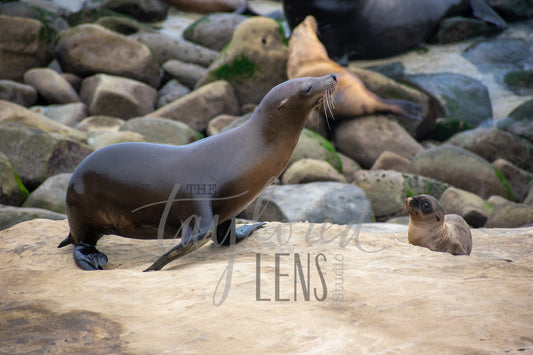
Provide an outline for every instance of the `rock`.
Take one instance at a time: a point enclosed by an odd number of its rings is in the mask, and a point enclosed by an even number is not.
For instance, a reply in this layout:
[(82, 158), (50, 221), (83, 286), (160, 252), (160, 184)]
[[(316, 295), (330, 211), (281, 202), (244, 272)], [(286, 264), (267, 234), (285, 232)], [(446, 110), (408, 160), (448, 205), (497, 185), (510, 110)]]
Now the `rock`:
[(489, 161), (494, 161), (501, 158), (509, 161), (523, 169), (533, 173), (533, 143), (504, 131), (492, 128), (478, 128), (478, 129), (466, 131), (458, 134), (451, 138), (448, 143), (468, 150), (483, 157)]
[(95, 150), (99, 149), (112, 144), (128, 142), (145, 142), (144, 138), (141, 134), (133, 132), (123, 131), (116, 132), (110, 131), (112, 132), (106, 131), (108, 132), (93, 132), (93, 134), (89, 136), (88, 140), (88, 144)]
[(188, 125), (192, 128), (198, 131), (204, 131), (207, 127), (208, 121), (220, 114), (228, 114), (235, 115), (239, 114), (239, 107), (232, 87), (226, 81), (217, 81), (204, 86), (167, 105), (162, 107), (146, 116), (149, 117), (161, 117), (168, 118), (180, 121)]
[[(237, 353), (244, 348), (260, 353), (262, 349), (279, 349), (279, 339), (284, 339), (284, 346), (294, 352), (304, 352), (312, 348), (319, 353), (344, 353), (350, 344), (365, 353), (380, 353), (402, 348), (402, 353), (479, 353), (530, 352), (531, 268), (532, 258), (530, 245), (533, 229), (473, 230), (473, 250), (471, 255), (456, 257), (407, 244), (406, 226), (383, 224), (364, 224), (360, 229), (328, 224), (290, 223), (269, 223), (233, 249), (204, 247), (160, 272), (142, 273), (158, 256), (176, 243), (105, 237), (98, 244), (110, 258), (105, 272), (82, 272), (72, 260), (72, 247), (55, 248), (68, 233), (67, 221), (34, 220), (23, 223), (0, 233), (0, 264), (3, 286), (9, 286), (9, 292), (2, 292), (0, 310), (8, 326), (0, 329), (4, 347), (15, 353), (45, 349), (51, 353), (77, 353), (80, 345), (71, 339), (82, 339), (85, 348), (104, 353), (110, 349), (117, 353), (164, 353), (168, 348), (206, 354), (220, 352)], [(157, 333), (157, 329), (177, 329), (176, 320), (178, 311), (182, 331)], [(242, 340), (228, 339), (228, 334), (248, 334)], [(199, 331), (203, 334), (202, 341), (188, 343)], [(398, 321), (409, 318), (409, 325), (398, 328)], [(60, 309), (55, 308), (59, 298), (63, 300)], [(262, 322), (277, 325), (266, 328)], [(253, 319), (260, 319), (262, 324), (254, 324)], [(304, 285), (310, 296), (306, 301)]]
[(118, 132), (120, 128), (125, 122), (124, 120), (117, 118), (106, 116), (91, 116), (83, 120), (77, 125), (77, 129), (84, 132), (105, 132), (103, 131), (112, 132)]
[(34, 87), (40, 96), (49, 104), (63, 104), (79, 102), (81, 101), (78, 95), (72, 86), (58, 73), (53, 70), (46, 68), (34, 68), (29, 70), (25, 73), (23, 78), (25, 83)]
[(197, 85), (198, 87), (217, 80), (227, 80), (235, 90), (236, 97), (241, 106), (248, 103), (258, 104), (261, 100), (273, 87), (287, 79), (286, 70), (288, 51), (287, 41), (279, 24), (274, 20), (263, 17), (253, 17), (242, 22), (236, 29), (230, 43), (217, 60), (208, 68), (209, 72)]
[(343, 169), (342, 162), (338, 154), (332, 144), (328, 140), (316, 133), (305, 128), (304, 128), (301, 133), (297, 144), (288, 162), (287, 167), (300, 160), (308, 158), (325, 161), (337, 170), (337, 172), (342, 173)]
[(495, 206), (500, 204), (504, 204), (510, 202), (510, 201), (503, 197), (495, 195), (494, 195), (490, 197), (487, 201), (490, 205)]
[(508, 21), (517, 21), (533, 17), (533, 2), (526, 0), (487, 0), (487, 3), (498, 12), (498, 14)]
[(381, 170), (392, 170), (404, 173), (407, 173), (410, 162), (410, 160), (399, 154), (389, 151), (385, 151), (381, 153), (381, 154), (371, 167), (370, 171)]
[(457, 42), (478, 36), (489, 36), (497, 33), (502, 30), (497, 27), (478, 19), (462, 17), (456, 16), (458, 17), (449, 17), (442, 20), (439, 26), (439, 30), (433, 39), (434, 42), (442, 44)]
[(228, 115), (220, 115), (209, 121), (206, 131), (208, 137), (219, 133), (226, 127), (239, 118), (238, 116)]
[(528, 172), (519, 168), (510, 162), (504, 159), (498, 159), (491, 164), (502, 174), (509, 184), (517, 201), (524, 201), (530, 189), (533, 184), (533, 173)]
[(409, 172), (413, 174), (421, 175), (445, 182), (455, 187), (463, 189), (474, 193), (484, 198), (488, 198), (492, 195), (497, 195), (510, 197), (509, 193), (504, 186), (502, 181), (506, 180), (501, 176), (499, 176), (492, 165), (487, 161), (481, 157), (467, 150), (451, 145), (444, 145), (422, 151), (413, 158), (409, 167)]
[[(221, 133), (235, 128), (238, 127), (243, 124), (247, 121), (252, 117), (253, 113), (246, 113), (241, 116), (237, 117), (230, 115), (225, 115), (228, 116), (235, 117), (235, 119), (225, 126), (220, 128), (220, 131), (217, 133)], [(224, 115), (219, 115), (221, 116), (216, 116), (219, 117)]]
[(28, 195), (28, 191), (22, 184), (8, 158), (0, 152), (0, 205), (12, 205), (17, 206), (21, 205)]
[(163, 144), (182, 145), (188, 144), (202, 138), (202, 136), (199, 132), (195, 131), (188, 126), (178, 121), (162, 118), (149, 118), (139, 117), (127, 121), (118, 131), (126, 131), (135, 132), (141, 134), (146, 142)]
[(56, 57), (64, 71), (70, 72), (84, 77), (94, 74), (102, 73), (125, 77), (144, 82), (154, 87), (158, 87), (160, 82), (160, 71), (158, 63), (152, 56), (150, 49), (143, 44), (97, 25), (83, 24), (61, 32), (55, 50)]
[(156, 102), (156, 108), (160, 108), (186, 95), (190, 92), (190, 89), (180, 83), (176, 79), (169, 80), (159, 91)]
[(157, 95), (157, 91), (152, 87), (141, 82), (135, 80), (114, 76), (102, 74), (98, 74), (83, 80), (80, 95), (83, 101), (88, 106), (90, 115), (106, 115), (126, 119), (144, 115), (154, 111), (154, 106)]
[(19, 223), (30, 220), (37, 219), (63, 220), (68, 217), (66, 215), (42, 209), (36, 208), (25, 208), (9, 206), (4, 206), (0, 205), (0, 231), (11, 227)]
[(118, 33), (125, 35), (129, 35), (141, 32), (153, 33), (157, 33), (157, 30), (131, 18), (119, 16), (104, 16), (93, 22), (93, 24), (99, 25), (105, 28)]
[(29, 0), (22, 2), (3, 2), (4, 5), (0, 8), (0, 14), (14, 17), (18, 17), (38, 20), (44, 24), (44, 29), (41, 36), (47, 39), (48, 42), (52, 42), (58, 32), (69, 27), (68, 22), (63, 17), (68, 16), (69, 12), (68, 10), (46, 0)]
[(50, 119), (27, 109), (21, 106), (5, 101), (0, 100), (0, 122), (9, 122), (21, 124), (26, 126), (33, 127), (52, 133), (57, 133), (67, 138), (83, 142), (87, 141), (84, 133)]
[(346, 183), (347, 181), (345, 177), (337, 172), (330, 164), (322, 160), (310, 159), (301, 159), (293, 164), (283, 173), (282, 182), (284, 185), (301, 184), (313, 182), (322, 182), (329, 181), (333, 182)]
[(533, 224), (533, 208), (528, 205), (510, 202), (502, 203), (495, 206), (493, 211), (489, 216), (485, 225), (486, 228), (514, 228), (521, 227)]
[(217, 51), (221, 51), (231, 40), (233, 33), (237, 26), (248, 17), (233, 13), (232, 14), (224, 13), (212, 13), (204, 16), (197, 20), (186, 28), (183, 33), (183, 37), (187, 40)]
[(498, 128), (513, 134), (527, 139), (531, 142), (533, 142), (533, 100), (529, 100), (516, 108), (509, 114), (507, 118), (498, 121), (497, 126)]
[(43, 23), (39, 21), (27, 18), (15, 17), (0, 15), (0, 33), (2, 33), (0, 40), (0, 79), (10, 79), (15, 80), (20, 79), (27, 70), (34, 67), (38, 67), (46, 65), (50, 57), (47, 51), (48, 42), (47, 31)]
[(531, 187), (526, 198), (523, 203), (533, 208), (533, 186), (531, 186)]
[(23, 106), (28, 107), (32, 105), (36, 102), (37, 98), (37, 92), (32, 86), (20, 83), (10, 80), (0, 80), (0, 100), (5, 100)]
[(509, 87), (509, 89), (518, 95), (529, 95), (533, 94), (533, 70), (519, 70), (517, 71), (512, 71), (505, 74), (503, 80), (505, 84)]
[(147, 22), (151, 22), (164, 20), (167, 16), (169, 5), (163, 1), (159, 0), (106, 0), (102, 1), (90, 1), (84, 6), (88, 9), (107, 9), (128, 15), (140, 21)]
[(463, 131), (472, 129), (476, 128), (473, 125), (461, 119), (449, 118), (438, 118), (435, 123), (435, 127), (433, 131), (427, 138), (435, 140), (440, 142), (444, 142), (456, 134)]
[(72, 172), (84, 158), (92, 152), (92, 149), (86, 145), (74, 140), (70, 140), (56, 133), (49, 133), (36, 128), (10, 123), (0, 122), (0, 151), (8, 157), (20, 177), (22, 182), (28, 189), (33, 190), (45, 180), (49, 177), (61, 173)]
[(274, 220), (295, 222), (300, 221), (307, 221), (311, 223), (330, 223), (347, 225), (357, 223), (371, 222), (372, 218), (372, 206), (361, 189), (353, 185), (334, 182), (315, 182), (306, 184), (290, 185), (272, 185), (266, 188), (261, 194), (244, 212), (245, 218), (262, 221), (270, 221)]
[[(496, 38), (489, 40), (475, 43), (466, 49), (462, 55), (471, 62), (482, 72), (496, 73), (520, 70), (524, 70), (533, 66), (533, 58), (529, 55), (533, 42), (526, 39), (518, 38)], [(496, 75), (496, 80), (502, 82), (500, 75)]]
[(390, 170), (379, 170), (377, 171), (360, 171), (356, 173), (356, 178), (353, 183), (362, 189), (370, 201), (376, 218), (379, 221), (388, 219), (392, 217), (399, 216), (407, 214), (404, 207), (406, 198), (412, 196), (423, 194), (428, 194), (433, 196), (439, 198), (448, 185), (438, 181), (424, 177), (405, 174)]
[(473, 193), (452, 187), (450, 187), (444, 191), (439, 201), (446, 214), (456, 214), (462, 216), (469, 225), (475, 228), (483, 227), (489, 215), (493, 209), (492, 205)]
[[(91, 9), (84, 6), (82, 9), (73, 13), (67, 17), (68, 23), (73, 27), (83, 24), (96, 24), (100, 18), (116, 17), (122, 17), (129, 18), (115, 11), (106, 9), (97, 9), (93, 8)], [(130, 18), (132, 21), (134, 19)]]
[(191, 63), (207, 67), (218, 57), (218, 52), (183, 40), (173, 38), (164, 34), (144, 33), (139, 33), (129, 37), (148, 46), (159, 63), (164, 63), (170, 60), (179, 60), (183, 62)]
[(173, 78), (178, 80), (181, 83), (192, 89), (201, 78), (206, 75), (207, 69), (201, 66), (194, 64), (190, 63), (186, 63), (176, 60), (170, 60), (165, 62), (162, 67), (166, 74)]
[(420, 74), (407, 76), (409, 80), (417, 85), (427, 92), (434, 96), (444, 109), (444, 117), (462, 120), (475, 127), (484, 121), (492, 117), (492, 109), (491, 102), (487, 88), (478, 80), (467, 76), (453, 73), (438, 73), (436, 74)]
[(167, 2), (183, 11), (190, 12), (202, 13), (225, 12), (235, 12), (244, 10), (246, 7), (246, 0), (221, 0), (201, 1), (179, 0), (166, 0)]
[(71, 173), (65, 173), (52, 176), (45, 180), (36, 190), (32, 192), (24, 203), (23, 207), (39, 208), (63, 214), (66, 214), (66, 192), (68, 184), (72, 175)]
[[(80, 92), (79, 91), (81, 88), (82, 80), (84, 80), (80, 77), (74, 74), (70, 73), (61, 73), (60, 75), (74, 88), (76, 92)], [(56, 63), (58, 62), (56, 61), (55, 61)]]
[(393, 62), (385, 64), (377, 64), (366, 67), (364, 69), (373, 71), (381, 74), (389, 78), (398, 79), (403, 79), (405, 75), (405, 66), (400, 62)]
[(31, 107), (31, 111), (35, 112), (39, 114), (47, 117), (61, 124), (73, 127), (75, 126), (82, 120), (88, 116), (88, 111), (87, 106), (83, 103), (79, 102), (77, 103), (73, 103), (61, 105), (35, 106)]
[(377, 72), (355, 67), (350, 65), (349, 70), (355, 74), (364, 84), (369, 90), (383, 99), (404, 100), (415, 103), (421, 106), (420, 117), (423, 119), (419, 120), (413, 118), (397, 116), (396, 119), (412, 136), (417, 138), (424, 137), (433, 130), (434, 122), (434, 117), (428, 116), (430, 109), (430, 102), (428, 96), (421, 92), (409, 86), (397, 82)]
[(306, 122), (305, 128), (315, 132), (326, 138), (331, 139), (332, 134), (333, 134), (332, 130), (333, 120), (330, 116), (327, 117), (320, 112), (316, 108), (310, 113)]
[(416, 154), (424, 148), (413, 138), (409, 135), (405, 129), (396, 122), (384, 116), (368, 116), (340, 121), (335, 130), (335, 142), (340, 152), (350, 157), (360, 164), (364, 168), (370, 168), (382, 153), (387, 150), (397, 152), (408, 159), (412, 158)]
[(344, 176), (348, 182), (352, 182), (354, 178), (355, 173), (360, 170), (362, 169), (360, 165), (352, 159), (345, 155), (341, 153), (337, 152), (337, 154), (339, 157), (341, 161), (343, 173)]

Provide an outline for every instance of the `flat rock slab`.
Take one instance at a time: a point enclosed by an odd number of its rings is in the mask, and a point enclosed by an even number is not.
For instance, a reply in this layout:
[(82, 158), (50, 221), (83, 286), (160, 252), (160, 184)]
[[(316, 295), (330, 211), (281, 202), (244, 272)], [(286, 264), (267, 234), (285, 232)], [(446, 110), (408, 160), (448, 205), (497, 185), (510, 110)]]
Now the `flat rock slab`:
[[(72, 259), (72, 245), (58, 250), (57, 245), (68, 233), (67, 221), (32, 220), (0, 232), (0, 353), (108, 353), (119, 354), (206, 353), (396, 353), (528, 353), (533, 351), (533, 229), (474, 229), (472, 256), (452, 256), (407, 244), (406, 226), (383, 224), (367, 224), (358, 232), (346, 226), (300, 223), (293, 224), (269, 223), (234, 249), (237, 253), (232, 260), (232, 248), (216, 248), (210, 243), (196, 252), (170, 264), (163, 271), (146, 273), (141, 272), (176, 241), (144, 241), (104, 236), (98, 246), (110, 259), (105, 271), (89, 272), (77, 269)], [(307, 302), (298, 277), (295, 300), (295, 274), (300, 275), (301, 271), (311, 298)], [(232, 278), (229, 285), (224, 272), (228, 269)], [(351, 241), (341, 247), (341, 236)], [(276, 253), (288, 253), (278, 256), (279, 262), (276, 268)], [(224, 294), (228, 290), (227, 298), (218, 306)], [(280, 298), (290, 301), (276, 301), (276, 292)]]

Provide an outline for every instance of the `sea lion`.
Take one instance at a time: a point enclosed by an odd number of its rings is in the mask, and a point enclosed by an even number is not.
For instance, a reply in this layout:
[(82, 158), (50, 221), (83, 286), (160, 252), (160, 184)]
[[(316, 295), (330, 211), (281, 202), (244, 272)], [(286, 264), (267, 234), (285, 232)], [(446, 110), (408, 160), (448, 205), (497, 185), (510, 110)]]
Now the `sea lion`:
[(246, 226), (235, 232), (235, 216), (257, 197), (264, 188), (283, 172), (295, 147), (308, 115), (318, 104), (329, 101), (336, 86), (336, 79), (333, 74), (318, 78), (304, 78), (287, 81), (275, 87), (265, 96), (248, 121), (237, 128), (182, 146), (177, 146), (143, 143), (121, 143), (102, 148), (89, 155), (76, 169), (68, 185), (66, 199), (70, 234), (58, 247), (74, 244), (74, 259), (80, 268), (88, 270), (101, 269), (107, 262), (107, 257), (96, 249), (96, 243), (105, 233), (140, 239), (173, 238), (181, 237), (181, 243), (160, 257), (148, 270), (158, 270), (171, 261), (198, 248), (211, 237), (216, 245), (239, 242), (264, 223)]
[(400, 1), (382, 0), (283, 0), (283, 7), (285, 16), (291, 29), (295, 28), (307, 15), (313, 15), (317, 19), (320, 37), (327, 49), (331, 58), (335, 60), (360, 59), (371, 59), (391, 56), (412, 48), (429, 39), (436, 33), (440, 21), (446, 17), (471, 15), (484, 21), (502, 28), (505, 27), (505, 21), (482, 0), (404, 0)]
[(329, 58), (326, 49), (317, 37), (317, 24), (314, 16), (308, 16), (293, 31), (289, 40), (289, 50), (287, 66), (287, 75), (289, 79), (310, 76), (318, 77), (330, 73), (334, 73), (338, 80), (337, 90), (334, 97), (334, 107), (330, 107), (324, 114), (331, 114), (335, 117), (353, 117), (373, 114), (379, 112), (387, 112), (399, 115), (420, 119), (419, 114), (421, 108), (418, 104), (402, 100), (384, 100), (368, 90), (357, 76)]
[(405, 206), (410, 216), (410, 220), (408, 230), (408, 241), (412, 244), (428, 248), (434, 251), (448, 252), (454, 255), (470, 255), (472, 247), (472, 238), (469, 226), (461, 216), (454, 214), (449, 214), (445, 215), (443, 209), (438, 201), (433, 197), (429, 195), (420, 195), (406, 199)]

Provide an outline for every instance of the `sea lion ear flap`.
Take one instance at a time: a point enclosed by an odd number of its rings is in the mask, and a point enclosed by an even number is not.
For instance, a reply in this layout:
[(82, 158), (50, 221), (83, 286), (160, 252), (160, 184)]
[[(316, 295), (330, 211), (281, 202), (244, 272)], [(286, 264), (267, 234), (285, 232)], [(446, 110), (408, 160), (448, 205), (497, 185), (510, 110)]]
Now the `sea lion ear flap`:
[(284, 106), (285, 106), (289, 99), (288, 98), (284, 98), (286, 99), (283, 99), (280, 103), (277, 108), (278, 110), (282, 108)]

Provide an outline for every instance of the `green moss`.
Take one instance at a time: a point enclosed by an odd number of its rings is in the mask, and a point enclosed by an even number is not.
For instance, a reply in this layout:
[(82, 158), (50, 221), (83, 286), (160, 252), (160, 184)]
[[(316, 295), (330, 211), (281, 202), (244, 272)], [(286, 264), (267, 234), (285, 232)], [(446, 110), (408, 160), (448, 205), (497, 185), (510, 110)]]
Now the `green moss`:
[(444, 141), (448, 139), (457, 133), (464, 131), (469, 130), (474, 128), (474, 126), (464, 120), (452, 118), (441, 118), (436, 121), (434, 130), (431, 134), (429, 138), (439, 141)]
[(507, 73), (504, 77), (504, 81), (507, 85), (528, 88), (533, 88), (533, 70), (529, 70), (527, 71), (516, 71)]
[(24, 197), (25, 200), (29, 195), (29, 192), (22, 182), (15, 169), (13, 166), (14, 165), (11, 165), (17, 184), (19, 190)]
[(193, 35), (193, 34), (195, 30), (198, 25), (204, 22), (208, 22), (211, 20), (212, 14), (208, 14), (200, 18), (194, 22), (185, 29), (183, 33), (183, 36), (186, 38)]
[(216, 69), (212, 72), (216, 79), (223, 80), (229, 80), (233, 78), (239, 77), (243, 79), (251, 78), (254, 74), (256, 69), (256, 64), (252, 61), (247, 58), (243, 53), (240, 57), (235, 59), (230, 63), (225, 64)]
[(330, 153), (332, 153), (327, 156), (325, 160), (333, 167), (334, 167), (339, 174), (343, 174), (343, 166), (342, 161), (339, 156), (333, 145), (325, 138), (319, 134), (315, 132), (310, 130), (306, 130), (305, 133), (316, 140), (321, 147)]
[(82, 10), (69, 16), (67, 20), (70, 26), (75, 26), (86, 23), (91, 23), (103, 17), (114, 16), (126, 18), (133, 20), (135, 20), (131, 17), (118, 12), (106, 9), (88, 9), (86, 8)]
[(278, 25), (278, 29), (282, 39), (283, 43), (287, 46), (289, 45), (289, 41), (286, 35), (282, 25), (281, 22), (280, 22), (276, 20), (276, 22)]
[(512, 201), (516, 201), (516, 197), (509, 183), (502, 173), (496, 168), (494, 166), (493, 168), (498, 178), (501, 182), (503, 186), (506, 191), (507, 199), (511, 200)]
[(407, 182), (406, 194), (406, 198), (413, 197), (417, 195), (415, 191), (413, 190), (411, 185), (408, 183)]

